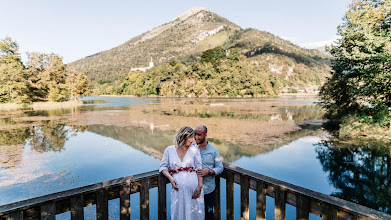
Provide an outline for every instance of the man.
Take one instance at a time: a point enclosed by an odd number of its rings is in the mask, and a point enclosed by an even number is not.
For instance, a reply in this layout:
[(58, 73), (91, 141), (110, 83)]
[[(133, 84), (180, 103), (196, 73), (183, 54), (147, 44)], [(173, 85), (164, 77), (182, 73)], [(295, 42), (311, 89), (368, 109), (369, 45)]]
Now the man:
[(223, 166), (221, 158), (217, 149), (213, 146), (206, 140), (207, 134), (207, 127), (203, 125), (198, 125), (194, 130), (194, 137), (201, 154), (203, 168), (198, 170), (197, 173), (198, 175), (203, 177), (204, 200), (205, 204), (205, 220), (214, 220), (214, 209), (216, 193), (215, 192), (215, 176), (221, 174), (223, 170)]

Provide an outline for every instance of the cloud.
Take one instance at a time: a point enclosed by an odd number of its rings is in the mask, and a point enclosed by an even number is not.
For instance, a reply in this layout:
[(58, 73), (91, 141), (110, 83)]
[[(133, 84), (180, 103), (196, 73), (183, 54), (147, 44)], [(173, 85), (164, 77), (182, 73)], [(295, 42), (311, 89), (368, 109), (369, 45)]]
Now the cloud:
[(300, 44), (300, 46), (306, 48), (311, 49), (321, 47), (323, 47), (327, 45), (335, 44), (335, 41), (341, 38), (340, 37), (339, 35), (334, 35), (331, 39), (322, 41), (310, 42)]

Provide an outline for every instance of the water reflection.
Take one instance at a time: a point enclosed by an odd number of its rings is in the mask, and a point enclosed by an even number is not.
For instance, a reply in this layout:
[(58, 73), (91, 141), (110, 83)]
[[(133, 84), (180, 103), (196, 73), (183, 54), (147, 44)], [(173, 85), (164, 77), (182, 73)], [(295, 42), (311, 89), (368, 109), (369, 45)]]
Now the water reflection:
[(64, 144), (68, 141), (70, 136), (75, 136), (79, 132), (84, 132), (87, 128), (87, 126), (73, 125), (66, 125), (66, 123), (55, 121), (45, 121), (41, 123), (43, 124), (30, 127), (25, 127), (7, 130), (0, 130), (0, 169), (14, 168), (20, 165), (23, 158), (23, 154), (26, 143), (30, 148), (36, 152), (50, 152), (48, 151), (59, 152), (64, 150)]
[(30, 133), (29, 128), (17, 128), (19, 129), (4, 130), (0, 130), (0, 146), (7, 145), (15, 145), (24, 144), (27, 138), (28, 139), (30, 137)]
[(322, 141), (316, 148), (316, 152), (325, 172), (329, 172), (328, 176), (330, 183), (339, 190), (331, 195), (372, 208), (391, 214), (391, 180), (391, 171), (390, 148), (381, 143), (372, 142), (360, 143), (343, 143), (335, 141)]
[(55, 151), (55, 152), (63, 150), (65, 142), (69, 139), (69, 136), (75, 136), (77, 132), (84, 132), (88, 126), (76, 126), (74, 125), (68, 126), (64, 123), (53, 121), (47, 121), (42, 124), (43, 125), (35, 126), (29, 130), (31, 130), (31, 137), (27, 143), (35, 150), (39, 152)]
[(271, 121), (276, 120), (285, 121), (294, 120), (292, 121), (312, 120), (319, 119), (323, 116), (323, 112), (313, 107), (308, 109), (304, 108), (297, 109), (279, 108), (265, 112), (265, 110), (239, 109), (227, 107), (224, 108), (220, 106), (216, 108), (209, 107), (209, 108), (202, 107), (197, 109), (186, 107), (178, 107), (162, 109), (163, 108), (155, 109), (144, 109), (143, 112), (145, 114), (151, 113), (163, 115), (174, 116), (194, 117), (205, 118), (217, 118), (240, 119), (248, 119), (266, 121)]
[[(97, 125), (90, 125), (87, 130), (103, 136), (109, 137), (120, 141), (134, 148), (150, 155), (160, 160), (166, 147), (173, 144), (173, 138), (175, 134), (175, 131), (166, 131), (152, 128), (138, 127), (134, 126), (128, 127)], [(291, 141), (304, 136), (315, 135), (319, 134), (321, 131), (317, 128), (307, 127), (307, 128), (287, 134), (284, 139), (277, 143), (260, 146), (248, 145), (239, 145), (213, 138), (208, 138), (208, 141), (219, 150), (221, 156), (224, 162), (228, 163), (236, 160), (244, 156), (253, 156), (268, 152), (274, 149), (278, 148)]]

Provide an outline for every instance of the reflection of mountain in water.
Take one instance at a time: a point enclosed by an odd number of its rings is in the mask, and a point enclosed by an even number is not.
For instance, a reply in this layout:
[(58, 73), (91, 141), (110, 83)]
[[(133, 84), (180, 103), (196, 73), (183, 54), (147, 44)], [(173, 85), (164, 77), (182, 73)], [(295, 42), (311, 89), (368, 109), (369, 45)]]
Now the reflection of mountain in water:
[[(173, 144), (173, 140), (175, 135), (175, 131), (164, 131), (156, 129), (152, 130), (140, 127), (123, 127), (99, 125), (89, 125), (88, 130), (103, 136), (110, 137), (120, 141), (134, 148), (144, 152), (158, 159), (161, 158), (166, 147)], [(302, 129), (302, 130), (287, 134), (284, 140), (276, 141), (278, 143), (271, 145), (267, 145), (260, 147), (249, 145), (237, 145), (211, 138), (208, 139), (212, 145), (218, 149), (223, 159), (223, 161), (229, 163), (243, 156), (253, 156), (268, 152), (301, 137), (319, 134), (320, 130), (313, 131), (313, 130)]]
[(318, 144), (316, 150), (324, 171), (329, 172), (329, 180), (339, 191), (332, 195), (342, 199), (350, 201), (391, 214), (391, 199), (391, 157), (390, 148), (382, 144), (372, 143), (343, 144), (336, 142), (329, 143), (325, 142)]
[(153, 130), (145, 128), (139, 127), (120, 127), (116, 126), (94, 125), (89, 125), (88, 130), (97, 134), (115, 139), (120, 141), (134, 148), (144, 152), (158, 159), (161, 158), (166, 147), (170, 145), (173, 145), (173, 141), (175, 133), (174, 131), (164, 131), (156, 129)]

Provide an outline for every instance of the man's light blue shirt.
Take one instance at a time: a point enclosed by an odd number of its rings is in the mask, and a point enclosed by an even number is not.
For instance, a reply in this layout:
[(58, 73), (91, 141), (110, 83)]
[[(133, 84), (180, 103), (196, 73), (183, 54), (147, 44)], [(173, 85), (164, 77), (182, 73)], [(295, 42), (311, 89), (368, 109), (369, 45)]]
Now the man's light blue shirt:
[[(202, 151), (200, 150), (201, 157), (202, 161), (202, 165), (205, 169), (209, 170), (213, 170), (216, 174), (214, 175), (203, 176), (203, 184), (204, 194), (208, 194), (214, 191), (215, 187), (215, 175), (221, 174), (223, 171), (223, 166), (221, 158), (217, 149), (208, 142), (206, 146)], [(193, 144), (198, 147), (195, 143)]]

